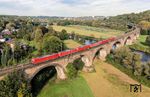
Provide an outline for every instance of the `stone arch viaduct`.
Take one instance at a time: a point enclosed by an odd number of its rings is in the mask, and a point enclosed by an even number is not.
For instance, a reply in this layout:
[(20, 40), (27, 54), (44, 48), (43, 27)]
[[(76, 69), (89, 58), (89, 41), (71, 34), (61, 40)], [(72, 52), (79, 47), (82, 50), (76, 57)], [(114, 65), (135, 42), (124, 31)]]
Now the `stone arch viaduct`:
[(43, 69), (48, 67), (51, 66), (55, 66), (55, 68), (57, 72), (57, 78), (63, 80), (67, 78), (66, 73), (66, 65), (67, 67), (68, 63), (72, 63), (75, 60), (81, 58), (81, 59), (84, 63), (83, 71), (90, 72), (94, 69), (93, 63), (92, 65), (94, 59), (97, 53), (97, 57), (102, 60), (105, 60), (105, 56), (106, 58), (107, 54), (109, 54), (112, 49), (115, 49), (125, 45), (130, 45), (136, 41), (137, 37), (139, 37), (140, 33), (140, 28), (138, 28), (136, 27), (135, 29), (127, 33), (125, 33), (121, 35), (116, 37), (117, 39), (111, 42), (107, 43), (106, 44), (97, 46), (81, 52), (75, 53), (71, 55), (63, 56), (65, 57), (60, 58), (50, 61), (36, 65), (30, 63), (28, 64), (17, 65), (17, 66), (5, 68), (4, 69), (0, 69), (0, 79), (1, 79), (9, 73), (13, 72), (14, 70), (18, 70), (23, 69), (27, 75), (27, 76), (30, 82), (31, 81), (37, 73)]

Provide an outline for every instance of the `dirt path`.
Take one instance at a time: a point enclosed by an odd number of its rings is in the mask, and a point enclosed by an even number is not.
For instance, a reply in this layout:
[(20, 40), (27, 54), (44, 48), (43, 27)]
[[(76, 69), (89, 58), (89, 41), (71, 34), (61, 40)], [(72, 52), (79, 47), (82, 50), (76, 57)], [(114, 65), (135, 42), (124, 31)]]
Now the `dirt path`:
[(83, 77), (84, 77), (91, 88), (95, 96), (96, 97), (150, 97), (150, 88), (146, 87), (142, 85), (142, 92), (136, 93), (131, 93), (130, 90), (130, 84), (136, 84), (137, 82), (122, 72), (111, 65), (104, 62), (102, 62), (98, 60), (97, 59), (94, 63), (96, 71), (95, 73), (83, 73)]

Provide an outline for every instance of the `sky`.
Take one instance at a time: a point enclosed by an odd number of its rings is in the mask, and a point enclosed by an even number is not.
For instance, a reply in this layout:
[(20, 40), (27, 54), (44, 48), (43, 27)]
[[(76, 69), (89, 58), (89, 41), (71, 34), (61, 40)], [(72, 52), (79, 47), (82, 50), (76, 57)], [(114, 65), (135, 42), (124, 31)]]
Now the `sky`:
[(135, 12), (135, 13), (147, 10), (150, 10), (150, 0), (0, 0), (0, 15), (11, 15), (30, 16), (64, 16), (68, 17), (89, 16), (114, 16), (116, 15), (128, 13)]

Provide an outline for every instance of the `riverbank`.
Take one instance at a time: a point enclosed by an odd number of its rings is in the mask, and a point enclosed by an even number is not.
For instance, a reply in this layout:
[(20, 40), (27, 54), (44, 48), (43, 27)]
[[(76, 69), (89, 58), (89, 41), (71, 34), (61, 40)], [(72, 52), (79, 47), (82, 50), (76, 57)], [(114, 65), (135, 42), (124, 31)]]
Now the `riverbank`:
[(145, 42), (147, 35), (140, 35), (135, 44), (129, 46), (129, 48), (140, 51), (150, 54), (150, 48)]
[(144, 52), (148, 54), (150, 54), (150, 47), (140, 46), (142, 45), (136, 44), (132, 44), (134, 45), (130, 45), (129, 48), (135, 50)]

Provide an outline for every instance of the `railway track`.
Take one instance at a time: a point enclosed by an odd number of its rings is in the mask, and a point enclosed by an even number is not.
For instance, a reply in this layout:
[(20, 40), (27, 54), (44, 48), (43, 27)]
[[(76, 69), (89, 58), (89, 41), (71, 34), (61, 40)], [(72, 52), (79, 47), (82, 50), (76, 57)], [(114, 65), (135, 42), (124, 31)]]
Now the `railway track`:
[(5, 68), (1, 69), (0, 70), (0, 76), (2, 76), (6, 74), (10, 73), (16, 70), (24, 70), (24, 69), (33, 67), (34, 65), (30, 63), (26, 63), (28, 64), (22, 64), (18, 65)]

